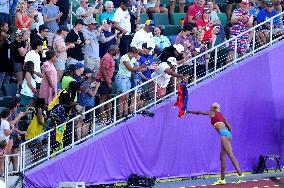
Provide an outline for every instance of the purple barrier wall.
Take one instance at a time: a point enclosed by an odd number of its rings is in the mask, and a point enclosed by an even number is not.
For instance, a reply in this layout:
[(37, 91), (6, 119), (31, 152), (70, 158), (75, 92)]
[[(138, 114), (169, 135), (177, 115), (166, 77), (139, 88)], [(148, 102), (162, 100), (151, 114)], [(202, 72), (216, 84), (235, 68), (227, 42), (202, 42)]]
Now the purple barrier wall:
[[(209, 117), (189, 115), (184, 118), (177, 118), (177, 108), (173, 108), (174, 99), (161, 105), (152, 111), (156, 114), (155, 118), (150, 118), (139, 116), (127, 122), (121, 124), (109, 131), (76, 147), (25, 173), (26, 180), (33, 183), (25, 187), (56, 187), (60, 181), (81, 181), (91, 184), (111, 183), (121, 181), (126, 181), (128, 176), (132, 173), (155, 176), (159, 178), (180, 177), (185, 177), (194, 175), (219, 173), (219, 157), (220, 145), (219, 136), (212, 126)], [(221, 106), (221, 111), (231, 123), (233, 128), (233, 138), (232, 143), (235, 154), (239, 161), (242, 170), (251, 171), (256, 167), (259, 154), (278, 154), (284, 156), (282, 148), (284, 116), (284, 94), (283, 83), (284, 65), (281, 59), (284, 58), (284, 54), (281, 54), (284, 43), (280, 44), (240, 64), (231, 70), (227, 70), (215, 78), (208, 81), (197, 88), (192, 88), (189, 97), (189, 109), (196, 110), (207, 110), (213, 102), (219, 102)], [(235, 171), (228, 159), (227, 173)]]

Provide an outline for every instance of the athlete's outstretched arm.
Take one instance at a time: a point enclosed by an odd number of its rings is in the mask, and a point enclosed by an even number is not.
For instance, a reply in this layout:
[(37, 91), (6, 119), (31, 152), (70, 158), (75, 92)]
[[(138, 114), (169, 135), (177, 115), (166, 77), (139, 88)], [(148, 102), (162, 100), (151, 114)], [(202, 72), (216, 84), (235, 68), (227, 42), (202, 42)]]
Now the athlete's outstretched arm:
[(209, 115), (210, 113), (209, 112), (197, 111), (189, 111), (191, 110), (187, 111), (187, 113), (189, 113), (199, 115), (199, 114), (204, 115)]

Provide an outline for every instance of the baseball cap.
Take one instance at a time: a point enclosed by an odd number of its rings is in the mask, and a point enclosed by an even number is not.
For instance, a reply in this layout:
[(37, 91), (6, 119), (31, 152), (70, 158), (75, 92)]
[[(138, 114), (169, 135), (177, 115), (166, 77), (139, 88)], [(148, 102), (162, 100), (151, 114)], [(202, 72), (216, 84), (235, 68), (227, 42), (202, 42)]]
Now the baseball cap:
[(268, 7), (272, 7), (273, 6), (273, 2), (271, 1), (267, 1), (266, 4)]
[(75, 65), (75, 69), (85, 68), (83, 67), (85, 66), (81, 63), (76, 63)]
[(69, 32), (70, 31), (66, 25), (62, 25), (58, 28), (60, 29), (58, 30), (65, 31)]
[(84, 67), (84, 72), (85, 74), (89, 73), (93, 73), (94, 71), (93, 72), (90, 68), (86, 67), (85, 69)]
[(154, 28), (155, 26), (155, 22), (152, 20), (146, 20), (145, 25), (145, 26), (149, 26), (149, 28)]
[(75, 72), (76, 68), (74, 64), (70, 64), (67, 68), (67, 72), (70, 73)]
[(95, 18), (90, 18), (92, 17), (85, 19), (84, 22), (85, 25), (94, 24), (98, 23), (97, 22)]
[(147, 43), (143, 43), (142, 46), (142, 48), (145, 48), (149, 50), (152, 50), (153, 48), (149, 46), (148, 45)]
[(178, 65), (177, 61), (175, 57), (169, 57), (167, 60), (167, 62), (172, 63), (170, 64), (174, 66)]
[(184, 52), (184, 47), (180, 44), (174, 44), (173, 47), (178, 51), (176, 52), (180, 53)]

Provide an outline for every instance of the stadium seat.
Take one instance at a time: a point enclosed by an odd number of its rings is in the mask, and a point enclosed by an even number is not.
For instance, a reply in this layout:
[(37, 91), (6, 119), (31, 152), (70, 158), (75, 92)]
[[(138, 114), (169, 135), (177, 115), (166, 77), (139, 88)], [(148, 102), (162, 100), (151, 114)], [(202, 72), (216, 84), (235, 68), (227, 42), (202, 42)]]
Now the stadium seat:
[(186, 14), (184, 13), (174, 13), (170, 15), (170, 20), (172, 25), (181, 25), (180, 22), (182, 18), (183, 20)]
[(165, 28), (163, 32), (163, 35), (168, 36), (177, 35), (179, 32), (179, 26), (175, 25), (165, 25)]
[(227, 22), (227, 18), (226, 14), (221, 12), (222, 13), (218, 13), (218, 16), (220, 20), (222, 25), (225, 26), (226, 26)]
[(168, 14), (164, 13), (154, 13), (153, 12), (152, 17), (155, 23), (155, 25), (165, 25), (163, 26), (169, 25), (169, 23)]
[(140, 23), (143, 24), (147, 21), (145, 20), (149, 20), (149, 17), (147, 13), (141, 13), (140, 16)]
[(165, 7), (169, 5), (170, 5), (170, 1), (168, 0), (161, 0), (160, 3), (160, 4), (165, 6)]

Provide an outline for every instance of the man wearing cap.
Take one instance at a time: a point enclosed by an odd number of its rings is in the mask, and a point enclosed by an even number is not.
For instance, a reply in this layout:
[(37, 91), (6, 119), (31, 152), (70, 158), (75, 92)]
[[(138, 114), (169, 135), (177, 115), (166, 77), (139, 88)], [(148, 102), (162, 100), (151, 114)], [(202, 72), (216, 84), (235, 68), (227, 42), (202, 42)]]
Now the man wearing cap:
[[(166, 89), (170, 81), (171, 77), (184, 78), (184, 76), (175, 72), (175, 68), (178, 64), (176, 58), (174, 57), (169, 57), (166, 62), (163, 62), (159, 64), (157, 69), (156, 70), (151, 76), (153, 78), (159, 76), (157, 79), (157, 99), (162, 98), (166, 93)], [(155, 88), (153, 88), (153, 91), (155, 91)]]
[[(260, 23), (264, 22), (268, 19), (272, 17), (277, 15), (279, 13), (275, 10), (274, 9), (273, 2), (271, 1), (267, 1), (266, 3), (266, 7), (261, 10), (258, 14), (257, 19), (256, 19), (258, 23)], [(261, 46), (269, 42), (270, 38), (270, 22), (265, 23), (267, 24), (262, 25), (262, 29), (261, 30), (257, 32), (256, 37), (257, 41), (259, 42)], [(280, 17), (278, 16), (273, 19), (273, 23), (272, 28), (273, 35), (277, 36), (281, 36), (284, 34), (282, 29), (281, 28), (281, 27), (283, 24)]]
[(49, 3), (44, 6), (43, 7), (43, 17), (44, 23), (48, 26), (49, 30), (47, 35), (48, 45), (49, 46), (51, 47), (52, 45), (53, 39), (56, 32), (59, 28), (58, 23), (60, 20), (60, 16), (61, 18), (62, 14), (59, 10), (58, 6), (55, 5), (57, 1), (58, 0), (50, 0)]
[(85, 40), (85, 39), (82, 32), (81, 31), (83, 28), (84, 23), (82, 19), (78, 19), (74, 24), (74, 26), (72, 30), (68, 33), (66, 37), (66, 41), (67, 45), (72, 44), (76, 45), (75, 46), (75, 47), (68, 50), (67, 53), (68, 58), (67, 63), (67, 65), (74, 64), (75, 64), (78, 62), (84, 64), (84, 55), (82, 51), (83, 46), (87, 43), (89, 43), (89, 40)]
[[(83, 19), (85, 22), (85, 19), (91, 19), (93, 18), (93, 14), (101, 14), (103, 9), (102, 0), (95, 0), (94, 2), (95, 4), (91, 7), (89, 7), (89, 1), (87, 0), (80, 0), (80, 6), (76, 11), (77, 20), (78, 19)], [(99, 6), (99, 9), (96, 9), (97, 6)]]
[(120, 7), (117, 9), (114, 15), (113, 22), (114, 20), (114, 28), (122, 33), (123, 35), (120, 40), (120, 42), (119, 46), (121, 55), (128, 53), (129, 47), (131, 40), (131, 35), (130, 37), (131, 31), (131, 25), (130, 18), (130, 14), (128, 10), (129, 4), (130, 4), (130, 0), (122, 0)]
[(82, 30), (85, 40), (89, 40), (91, 42), (83, 47), (84, 59), (84, 65), (92, 70), (97, 74), (97, 72), (99, 68), (100, 63), (99, 50), (98, 35), (99, 37), (102, 30), (102, 27), (100, 26), (97, 31), (96, 28), (95, 30), (97, 24), (96, 20), (93, 18), (86, 18), (84, 21), (85, 25), (87, 25), (87, 27)]
[(82, 80), (82, 76), (84, 72), (84, 65), (81, 63), (76, 63), (75, 66), (75, 74), (73, 78), (78, 82), (81, 82)]
[(152, 33), (154, 29), (155, 25), (154, 21), (150, 20), (148, 20), (145, 22), (145, 26), (141, 29), (139, 30), (135, 33), (131, 43), (131, 46), (136, 47), (138, 49), (142, 50), (142, 45), (143, 43), (147, 43), (148, 47), (152, 47), (154, 50), (155, 46), (153, 35)]

